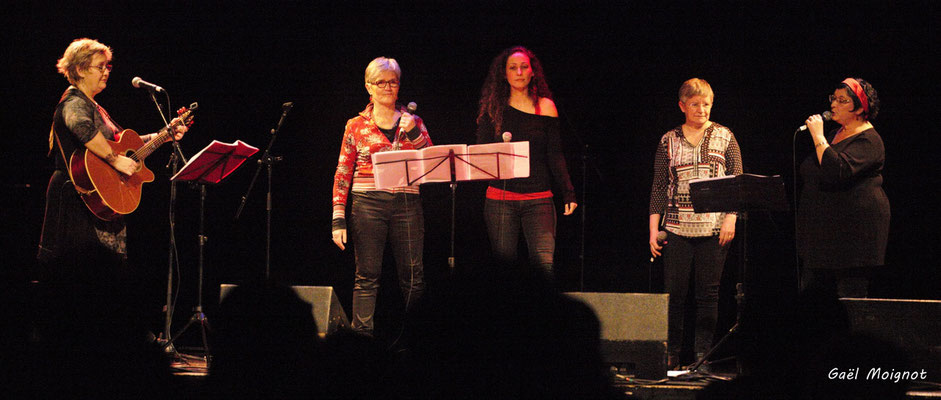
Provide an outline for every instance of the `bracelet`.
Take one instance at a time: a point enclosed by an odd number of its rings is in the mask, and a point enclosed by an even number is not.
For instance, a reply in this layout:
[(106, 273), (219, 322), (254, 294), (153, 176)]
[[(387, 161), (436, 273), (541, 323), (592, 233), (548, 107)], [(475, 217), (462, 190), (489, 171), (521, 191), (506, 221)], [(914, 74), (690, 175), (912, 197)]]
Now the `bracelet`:
[(827, 144), (827, 142), (826, 141), (822, 141), (820, 142), (815, 144), (815, 148)]

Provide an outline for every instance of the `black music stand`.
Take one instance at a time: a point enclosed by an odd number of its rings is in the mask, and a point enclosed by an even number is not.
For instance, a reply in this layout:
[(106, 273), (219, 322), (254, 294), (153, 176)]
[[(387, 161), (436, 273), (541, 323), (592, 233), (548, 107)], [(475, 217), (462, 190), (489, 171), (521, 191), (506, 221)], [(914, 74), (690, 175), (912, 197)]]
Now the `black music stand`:
[[(453, 272), (456, 265), (455, 256), (456, 206), (456, 190), (458, 181), (511, 179), (525, 176), (516, 176), (513, 171), (504, 171), (501, 167), (501, 155), (505, 158), (522, 158), (528, 160), (528, 150), (525, 155), (498, 151), (475, 153), (468, 153), (469, 148), (487, 146), (487, 144), (467, 146), (462, 153), (455, 153), (453, 148), (449, 149), (447, 154), (418, 159), (412, 158), (405, 158), (393, 160), (379, 161), (374, 156), (373, 164), (377, 166), (388, 164), (405, 163), (404, 180), (409, 186), (418, 183), (437, 183), (449, 182), (451, 191), (451, 219), (449, 269)], [(472, 157), (493, 156), (495, 160), (495, 168), (489, 170), (483, 166), (471, 162)], [(440, 168), (446, 168), (450, 180), (443, 180), (439, 178), (426, 179)], [(416, 176), (412, 176), (409, 166), (410, 162), (419, 163), (423, 168)], [(464, 173), (458, 174), (458, 165), (466, 166)], [(377, 177), (384, 172), (380, 168), (375, 171)], [(524, 143), (528, 146), (528, 142), (514, 142), (515, 144)], [(528, 168), (525, 177), (529, 174)]]
[(209, 326), (208, 320), (203, 312), (202, 303), (202, 298), (204, 263), (204, 248), (207, 238), (204, 234), (204, 218), (206, 191), (206, 184), (217, 184), (236, 169), (249, 157), (259, 150), (240, 141), (229, 144), (222, 143), (215, 140), (189, 160), (178, 173), (171, 178), (171, 182), (180, 181), (191, 182), (199, 185), (200, 195), (199, 232), (198, 239), (199, 254), (198, 263), (198, 301), (193, 314), (186, 325), (178, 331), (164, 344), (164, 348), (169, 348), (191, 325), (199, 323), (201, 330), (204, 356), (208, 367), (210, 359), (210, 353), (207, 337)]
[(698, 179), (690, 181), (690, 197), (695, 213), (737, 211), (742, 222), (740, 246), (741, 256), (739, 261), (738, 280), (736, 284), (736, 321), (726, 334), (703, 356), (692, 365), (689, 372), (694, 374), (701, 365), (739, 329), (745, 296), (745, 275), (747, 268), (747, 211), (784, 211), (788, 209), (783, 181), (780, 175), (768, 176), (749, 174), (741, 174), (716, 178)]

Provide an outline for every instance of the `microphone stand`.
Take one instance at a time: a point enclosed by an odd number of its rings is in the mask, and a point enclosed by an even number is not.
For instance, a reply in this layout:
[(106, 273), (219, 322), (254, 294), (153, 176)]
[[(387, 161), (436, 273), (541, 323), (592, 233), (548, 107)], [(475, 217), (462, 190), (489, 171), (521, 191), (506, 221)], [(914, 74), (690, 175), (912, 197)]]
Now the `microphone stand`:
[(448, 259), (449, 272), (454, 273), (456, 265), (455, 252), (455, 241), (456, 219), (456, 192), (457, 184), (455, 170), (455, 154), (453, 150), (449, 150), (450, 177), (451, 205), (451, 221), (450, 244), (450, 255)]
[(241, 197), (241, 202), (234, 218), (238, 220), (263, 166), (267, 166), (267, 178), (266, 217), (266, 244), (265, 267), (265, 278), (270, 280), (270, 266), (271, 232), (272, 198), (272, 186), (273, 164), (284, 159), (280, 156), (272, 156), (270, 152), (285, 119), (293, 106), (293, 102), (287, 102), (282, 105), (282, 114), (275, 128), (270, 131), (271, 137), (267, 147), (258, 162), (259, 166), (254, 175), (245, 194)]
[(584, 291), (584, 283), (586, 252), (585, 249), (586, 242), (587, 212), (588, 199), (587, 195), (588, 179), (588, 167), (590, 166), (601, 182), (605, 180), (599, 168), (595, 164), (590, 162), (589, 145), (587, 144), (568, 118), (565, 118), (566, 125), (578, 143), (582, 148), (581, 160), (582, 174), (582, 197), (579, 205), (581, 216), (581, 226), (579, 230), (580, 239), (579, 254), (579, 291)]
[[(165, 314), (164, 329), (162, 333), (163, 340), (167, 343), (168, 347), (167, 351), (176, 352), (175, 348), (169, 347), (173, 345), (170, 343), (172, 318), (174, 307), (172, 296), (173, 290), (173, 276), (174, 266), (177, 261), (176, 257), (175, 222), (176, 183), (171, 180), (170, 185), (169, 214), (169, 235), (168, 258), (168, 267), (166, 301), (164, 309)], [(171, 176), (178, 172), (180, 159), (186, 164), (186, 158), (183, 154), (177, 141), (174, 134), (170, 132), (173, 150), (168, 161), (166, 168), (172, 168), (172, 172)], [(148, 92), (160, 116), (164, 123), (164, 129), (171, 130), (170, 124), (159, 103), (155, 96), (155, 91), (148, 87)], [(167, 93), (167, 100), (169, 106), (169, 97)]]

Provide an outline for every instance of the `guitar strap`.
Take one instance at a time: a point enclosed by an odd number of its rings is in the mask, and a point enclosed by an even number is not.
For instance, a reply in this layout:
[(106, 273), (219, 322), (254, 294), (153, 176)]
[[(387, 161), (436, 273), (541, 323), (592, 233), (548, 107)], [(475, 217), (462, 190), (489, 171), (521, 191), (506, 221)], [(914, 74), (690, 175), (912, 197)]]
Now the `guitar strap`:
[(64, 150), (58, 137), (54, 130), (54, 125), (50, 128), (49, 143), (49, 152), (47, 153), (47, 157), (52, 155), (53, 147), (59, 147), (59, 152), (62, 157), (67, 169), (69, 165), (68, 159), (64, 153)]

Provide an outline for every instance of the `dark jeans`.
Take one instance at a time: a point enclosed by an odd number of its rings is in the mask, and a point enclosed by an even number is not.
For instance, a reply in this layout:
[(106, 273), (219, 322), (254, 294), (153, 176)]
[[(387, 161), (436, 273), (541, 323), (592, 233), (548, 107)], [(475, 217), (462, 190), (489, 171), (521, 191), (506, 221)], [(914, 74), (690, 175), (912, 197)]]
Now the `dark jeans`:
[(554, 204), (551, 198), (516, 201), (509, 201), (485, 199), (485, 218), (493, 253), (498, 262), (509, 264), (514, 263), (517, 258), (519, 236), (521, 231), (526, 242), (528, 250), (530, 264), (540, 268), (544, 273), (546, 278), (551, 280), (553, 275), (553, 258), (555, 242), (556, 217)]
[(685, 307), (691, 274), (694, 279), (694, 291), (696, 306), (696, 319), (694, 351), (698, 354), (707, 352), (712, 344), (717, 318), (719, 285), (723, 268), (727, 254), (727, 246), (718, 245), (718, 236), (695, 238), (683, 237), (667, 231), (667, 243), (664, 247), (663, 253), (665, 290), (669, 295), (668, 324), (668, 346), (672, 354), (679, 354), (682, 346), (685, 316)]
[(420, 195), (402, 193), (394, 194), (378, 191), (364, 193), (352, 193), (351, 232), (354, 248), (356, 269), (353, 291), (352, 318), (352, 329), (360, 331), (372, 331), (374, 327), (374, 314), (385, 245), (390, 242), (396, 263), (399, 285), (405, 299), (406, 308), (416, 303), (424, 291), (423, 264), (424, 222)]

